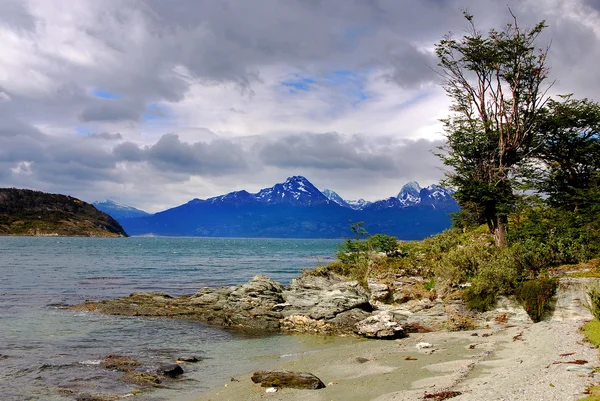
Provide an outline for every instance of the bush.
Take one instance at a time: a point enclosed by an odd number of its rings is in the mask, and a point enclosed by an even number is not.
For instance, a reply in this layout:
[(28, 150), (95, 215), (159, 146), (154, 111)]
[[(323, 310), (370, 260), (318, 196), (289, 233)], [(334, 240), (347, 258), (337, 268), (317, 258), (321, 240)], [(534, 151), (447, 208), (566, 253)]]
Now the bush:
[(555, 294), (558, 282), (556, 279), (550, 278), (538, 278), (538, 279), (527, 281), (520, 286), (516, 291), (517, 300), (522, 304), (528, 314), (534, 322), (539, 322), (550, 308), (550, 302)]
[(492, 248), (488, 259), (481, 263), (472, 281), (471, 287), (468, 288), (464, 296), (468, 308), (480, 311), (485, 311), (491, 309), (495, 304), (498, 296), (511, 294), (519, 281), (521, 275), (521, 271), (512, 254), (509, 249), (505, 249)]

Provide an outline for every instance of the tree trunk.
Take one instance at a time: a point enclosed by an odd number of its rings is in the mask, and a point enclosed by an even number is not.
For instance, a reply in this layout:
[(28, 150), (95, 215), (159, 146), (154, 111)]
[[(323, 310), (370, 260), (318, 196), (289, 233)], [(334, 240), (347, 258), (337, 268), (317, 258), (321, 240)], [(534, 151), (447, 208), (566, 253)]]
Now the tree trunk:
[(494, 237), (495, 245), (499, 247), (502, 247), (506, 245), (507, 223), (507, 216), (496, 216), (494, 220), (494, 226), (492, 232)]

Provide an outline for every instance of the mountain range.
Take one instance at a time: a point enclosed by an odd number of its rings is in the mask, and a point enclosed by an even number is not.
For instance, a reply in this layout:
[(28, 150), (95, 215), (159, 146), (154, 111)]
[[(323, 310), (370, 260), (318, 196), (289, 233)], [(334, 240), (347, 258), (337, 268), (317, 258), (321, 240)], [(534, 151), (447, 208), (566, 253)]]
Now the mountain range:
[(119, 205), (112, 201), (95, 202), (94, 206), (116, 218), (130, 235), (214, 236), (225, 237), (321, 238), (338, 238), (348, 236), (350, 223), (362, 221), (368, 232), (394, 235), (401, 239), (420, 239), (448, 228), (452, 222), (448, 214), (458, 210), (458, 206), (449, 189), (437, 185), (421, 188), (417, 182), (411, 182), (403, 186), (397, 196), (373, 202), (360, 199), (356, 201), (345, 200), (334, 191), (327, 189), (321, 191), (303, 176), (293, 176), (287, 180), (253, 194), (243, 190), (205, 199), (194, 199), (182, 205), (151, 215), (130, 206)]

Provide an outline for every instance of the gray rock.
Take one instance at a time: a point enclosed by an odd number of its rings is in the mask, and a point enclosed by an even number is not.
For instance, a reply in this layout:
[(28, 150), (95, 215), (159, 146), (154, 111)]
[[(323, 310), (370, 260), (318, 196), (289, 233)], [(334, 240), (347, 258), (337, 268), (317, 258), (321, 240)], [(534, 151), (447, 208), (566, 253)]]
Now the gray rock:
[(355, 327), (358, 334), (368, 338), (389, 339), (393, 339), (403, 337), (404, 333), (403, 329), (398, 322), (394, 321), (391, 313), (383, 312), (371, 316), (357, 323)]
[(370, 293), (370, 302), (373, 303), (380, 302), (385, 303), (389, 300), (390, 296), (390, 287), (386, 284), (378, 283), (369, 278), (368, 289)]
[(255, 383), (260, 383), (261, 387), (265, 387), (284, 388), (282, 387), (301, 389), (318, 389), (325, 388), (325, 384), (317, 377), (310, 373), (300, 372), (295, 372), (283, 370), (277, 370), (273, 371), (255, 371), (250, 379)]
[(309, 316), (314, 319), (331, 319), (342, 312), (357, 308), (360, 309), (371, 310), (368, 293), (357, 281), (344, 281), (344, 279), (334, 274), (330, 274), (326, 276), (307, 276), (292, 280), (290, 287), (283, 291), (283, 295), (285, 302), (289, 305), (284, 308), (283, 312), (285, 316), (303, 314)]

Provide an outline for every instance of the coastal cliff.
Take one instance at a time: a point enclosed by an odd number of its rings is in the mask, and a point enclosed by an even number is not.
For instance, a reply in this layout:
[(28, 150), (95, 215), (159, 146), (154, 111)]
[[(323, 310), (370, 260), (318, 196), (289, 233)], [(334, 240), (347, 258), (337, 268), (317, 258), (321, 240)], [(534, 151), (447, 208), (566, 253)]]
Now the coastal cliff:
[(73, 197), (59, 194), (52, 194), (31, 190), (11, 188), (0, 188), (0, 235), (45, 236), (88, 236), (124, 237), (128, 236), (119, 223), (107, 214), (99, 211), (90, 204)]

